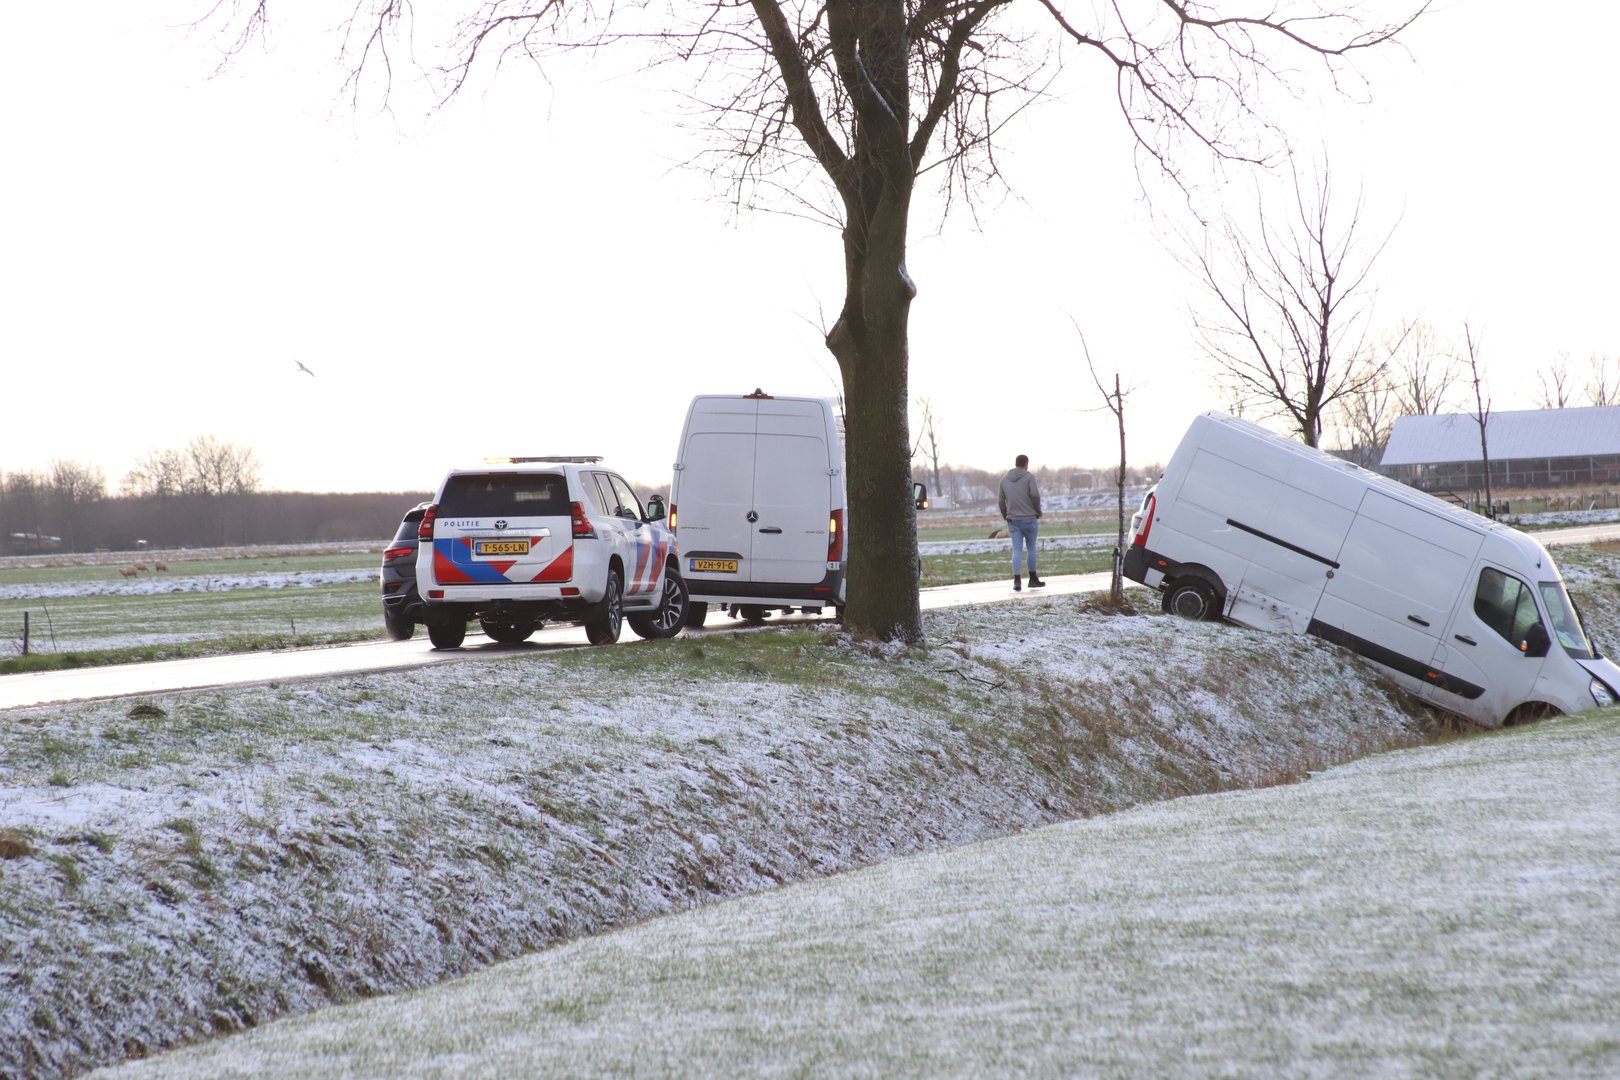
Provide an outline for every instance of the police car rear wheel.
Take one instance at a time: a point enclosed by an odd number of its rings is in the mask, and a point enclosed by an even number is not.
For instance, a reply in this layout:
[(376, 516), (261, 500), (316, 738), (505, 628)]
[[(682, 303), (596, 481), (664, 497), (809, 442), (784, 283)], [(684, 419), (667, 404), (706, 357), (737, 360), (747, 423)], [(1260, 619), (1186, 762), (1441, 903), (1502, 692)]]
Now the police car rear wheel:
[(465, 640), (466, 624), (458, 619), (442, 622), (428, 622), (428, 633), (430, 641), (435, 649), (454, 649), (460, 647)]
[(686, 618), (688, 590), (680, 575), (666, 566), (660, 605), (653, 612), (628, 615), (627, 619), (633, 632), (644, 639), (664, 639), (672, 637), (679, 632)]
[(594, 645), (612, 644), (619, 639), (623, 620), (622, 593), (619, 572), (615, 570), (609, 573), (603, 599), (591, 608), (583, 621), (588, 641)]
[(498, 643), (519, 643), (527, 640), (538, 628), (536, 623), (527, 621), (521, 622), (500, 623), (489, 621), (481, 621), (481, 628), (490, 639)]

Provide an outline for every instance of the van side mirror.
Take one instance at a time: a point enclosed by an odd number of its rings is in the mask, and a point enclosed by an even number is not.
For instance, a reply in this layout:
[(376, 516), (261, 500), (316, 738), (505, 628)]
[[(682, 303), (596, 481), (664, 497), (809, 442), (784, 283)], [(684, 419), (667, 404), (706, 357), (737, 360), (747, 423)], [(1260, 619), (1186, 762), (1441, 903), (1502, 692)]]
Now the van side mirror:
[(927, 509), (929, 504), (928, 495), (926, 485), (919, 483), (913, 483), (912, 488), (913, 501), (916, 509)]
[(1536, 658), (1545, 657), (1550, 649), (1550, 635), (1542, 623), (1538, 622), (1529, 628), (1524, 641), (1521, 645), (1521, 649), (1527, 657)]
[(655, 494), (648, 498), (646, 519), (649, 523), (663, 520), (666, 516), (665, 502), (663, 496)]

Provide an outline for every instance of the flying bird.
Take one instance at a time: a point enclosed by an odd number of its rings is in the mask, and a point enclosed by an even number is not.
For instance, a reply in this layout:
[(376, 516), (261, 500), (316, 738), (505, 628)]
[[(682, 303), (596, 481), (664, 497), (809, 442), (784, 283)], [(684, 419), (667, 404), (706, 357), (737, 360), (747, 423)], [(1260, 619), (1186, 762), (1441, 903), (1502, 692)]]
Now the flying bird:
[(311, 370), (300, 361), (295, 360), (298, 370), (299, 370), (313, 377), (315, 373)]

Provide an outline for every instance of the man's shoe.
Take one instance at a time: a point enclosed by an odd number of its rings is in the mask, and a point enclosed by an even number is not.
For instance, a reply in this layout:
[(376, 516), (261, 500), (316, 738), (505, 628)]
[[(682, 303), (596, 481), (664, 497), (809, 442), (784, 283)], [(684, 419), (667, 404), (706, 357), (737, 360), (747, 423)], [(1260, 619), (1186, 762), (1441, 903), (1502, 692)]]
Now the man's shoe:
[(1032, 589), (1044, 587), (1046, 583), (1042, 580), (1041, 580), (1032, 573), (1029, 578), (1029, 585)]
[(1015, 575), (1013, 579), (1013, 588), (1015, 592), (1021, 590), (1022, 586), (1022, 580), (1021, 575)]

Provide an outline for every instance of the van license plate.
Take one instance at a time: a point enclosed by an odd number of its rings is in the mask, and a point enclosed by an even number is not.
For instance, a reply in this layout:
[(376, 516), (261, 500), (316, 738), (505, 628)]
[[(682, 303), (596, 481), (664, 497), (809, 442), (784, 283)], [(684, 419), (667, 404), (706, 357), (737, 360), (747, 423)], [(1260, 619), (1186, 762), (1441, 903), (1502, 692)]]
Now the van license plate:
[(738, 561), (734, 559), (712, 559), (692, 558), (690, 562), (690, 572), (699, 573), (703, 572), (716, 573), (736, 573), (738, 569)]
[(500, 540), (498, 541), (475, 541), (475, 556), (527, 555), (530, 549), (528, 540)]

